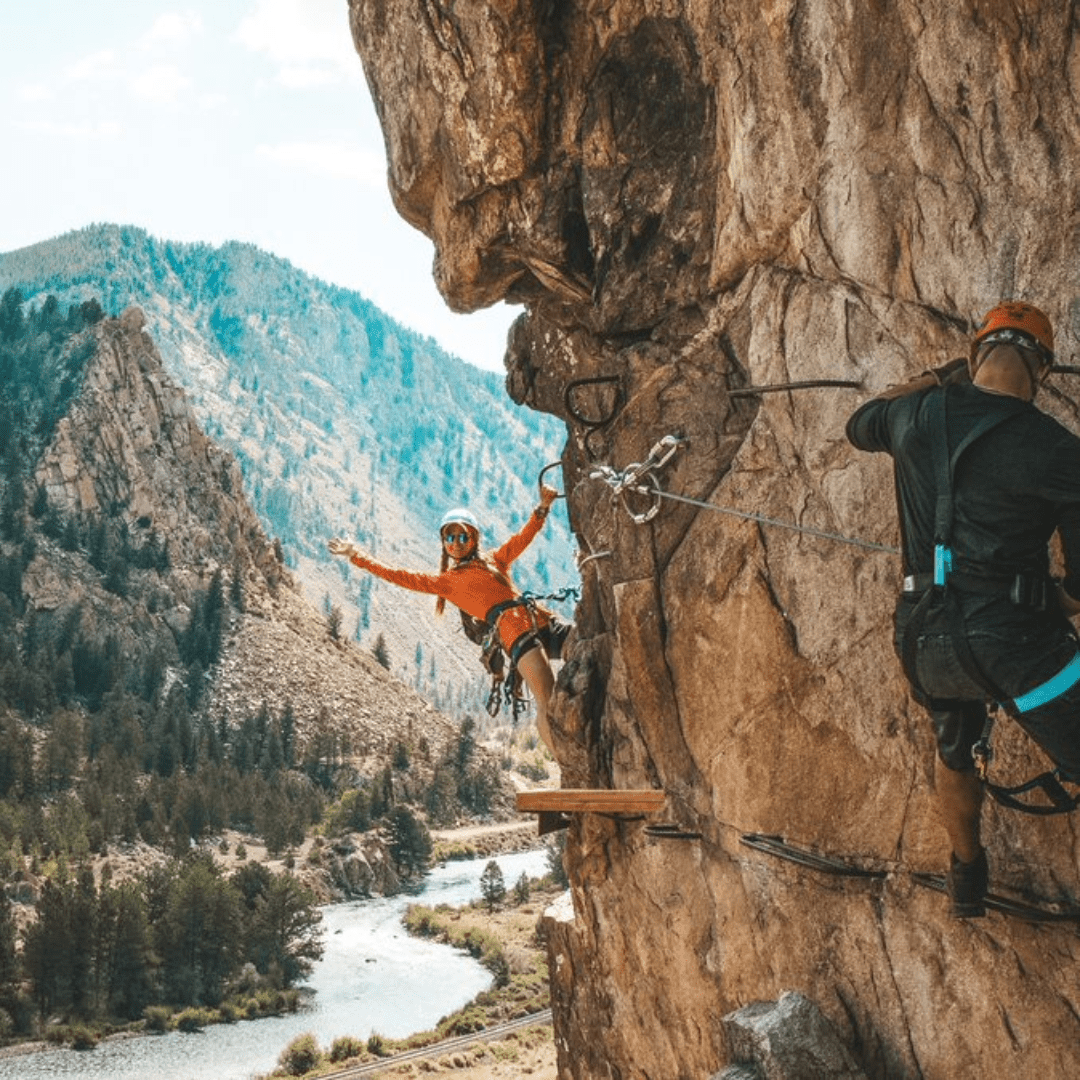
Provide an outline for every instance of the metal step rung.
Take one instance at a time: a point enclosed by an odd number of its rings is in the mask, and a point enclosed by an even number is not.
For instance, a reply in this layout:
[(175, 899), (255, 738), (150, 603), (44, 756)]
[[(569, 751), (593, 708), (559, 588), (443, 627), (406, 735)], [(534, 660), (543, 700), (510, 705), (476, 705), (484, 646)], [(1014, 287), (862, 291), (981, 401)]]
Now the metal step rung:
[[(983, 902), (986, 908), (1023, 921), (1035, 923), (1058, 923), (1069, 922), (1080, 923), (1080, 909), (1056, 910), (1031, 903), (994, 894), (987, 894)], [(945, 889), (945, 876), (925, 873), (917, 872), (910, 875), (916, 884), (944, 893)]]
[(822, 855), (786, 842), (780, 836), (764, 834), (746, 834), (740, 837), (740, 842), (749, 847), (816, 871), (834, 876), (843, 876), (873, 879), (880, 879), (886, 877), (887, 871), (866, 869), (853, 865), (834, 856)]

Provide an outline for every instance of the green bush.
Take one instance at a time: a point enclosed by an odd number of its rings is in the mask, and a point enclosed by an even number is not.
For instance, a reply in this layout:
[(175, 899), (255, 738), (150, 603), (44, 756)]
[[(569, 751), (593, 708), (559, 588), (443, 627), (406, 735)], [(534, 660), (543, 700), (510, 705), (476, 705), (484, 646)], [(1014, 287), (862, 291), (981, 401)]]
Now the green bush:
[(309, 1032), (295, 1037), (282, 1052), (279, 1058), (279, 1063), (289, 1076), (302, 1076), (306, 1073), (312, 1071), (320, 1062), (322, 1054), (314, 1035)]
[(192, 1007), (182, 1010), (175, 1018), (176, 1028), (182, 1032), (191, 1033), (199, 1031), (209, 1024), (213, 1023), (214, 1015), (208, 1009)]
[(144, 1009), (143, 1015), (147, 1031), (164, 1032), (168, 1031), (170, 1022), (170, 1012), (165, 1006), (149, 1006)]
[(359, 1057), (365, 1053), (365, 1047), (363, 1041), (351, 1036), (340, 1036), (333, 1041), (329, 1056), (331, 1062), (338, 1063)]
[(99, 1040), (96, 1034), (88, 1028), (83, 1026), (79, 1026), (70, 1029), (70, 1040), (72, 1048), (76, 1050), (87, 1050), (95, 1048), (98, 1044)]
[(373, 1032), (369, 1037), (366, 1044), (368, 1052), (378, 1057), (383, 1057), (388, 1055), (389, 1051), (388, 1043), (385, 1037), (377, 1032)]

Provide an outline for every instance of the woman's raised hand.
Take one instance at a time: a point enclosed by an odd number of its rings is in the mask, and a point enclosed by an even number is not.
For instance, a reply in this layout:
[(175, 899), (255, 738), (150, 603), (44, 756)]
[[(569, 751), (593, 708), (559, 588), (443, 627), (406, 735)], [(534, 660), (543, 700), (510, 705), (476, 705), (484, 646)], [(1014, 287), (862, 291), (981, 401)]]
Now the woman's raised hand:
[(549, 508), (558, 497), (558, 493), (556, 489), (545, 484), (540, 486), (540, 505), (546, 509)]
[(331, 553), (335, 555), (351, 556), (358, 553), (353, 543), (339, 538), (332, 538), (328, 543), (328, 548)]

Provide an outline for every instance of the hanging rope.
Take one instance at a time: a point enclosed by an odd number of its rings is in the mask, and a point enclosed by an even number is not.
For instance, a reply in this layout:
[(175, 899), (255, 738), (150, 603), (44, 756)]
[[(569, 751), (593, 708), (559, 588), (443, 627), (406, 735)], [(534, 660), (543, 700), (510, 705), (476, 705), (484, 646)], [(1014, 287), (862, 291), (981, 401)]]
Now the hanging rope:
[[(655, 444), (644, 462), (632, 464), (622, 471), (606, 465), (599, 466), (590, 473), (590, 478), (604, 480), (613, 490), (613, 499), (620, 499), (635, 523), (643, 524), (653, 519), (659, 511), (662, 501), (666, 499), (769, 526), (788, 530), (830, 541), (895, 555), (900, 553), (898, 548), (809, 527), (757, 514), (720, 506), (712, 503), (664, 491), (656, 471), (663, 467), (686, 442), (682, 437), (667, 435)], [(649, 497), (652, 501), (647, 510), (635, 513), (627, 504), (625, 498), (627, 491)]]

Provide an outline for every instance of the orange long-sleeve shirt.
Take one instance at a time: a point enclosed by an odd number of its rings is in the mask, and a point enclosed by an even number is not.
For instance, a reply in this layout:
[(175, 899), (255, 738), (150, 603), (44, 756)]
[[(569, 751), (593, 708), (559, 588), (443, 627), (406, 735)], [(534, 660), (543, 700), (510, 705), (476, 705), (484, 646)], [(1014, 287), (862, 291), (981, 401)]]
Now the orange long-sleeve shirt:
[[(362, 555), (352, 555), (349, 560), (355, 565), (390, 583), (415, 591), (440, 596), (475, 618), (483, 620), (495, 605), (521, 595), (518, 590), (500, 580), (485, 563), (475, 560), (466, 561), (437, 574), (418, 573), (389, 567)], [(534, 511), (521, 530), (488, 557), (501, 574), (508, 575), (509, 567), (525, 550), (543, 526), (546, 516)], [(506, 610), (499, 618), (498, 628), (501, 643), (507, 652), (522, 634), (549, 621), (543, 610), (537, 610), (535, 619), (526, 606), (516, 606)]]

